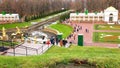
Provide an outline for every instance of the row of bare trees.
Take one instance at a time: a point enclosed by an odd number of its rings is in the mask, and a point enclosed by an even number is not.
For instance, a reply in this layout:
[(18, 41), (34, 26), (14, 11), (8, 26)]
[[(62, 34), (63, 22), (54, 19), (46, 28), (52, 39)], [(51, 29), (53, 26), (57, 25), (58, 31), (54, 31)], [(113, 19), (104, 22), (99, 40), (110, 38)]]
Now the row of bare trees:
[(8, 13), (19, 13), (22, 18), (23, 16), (23, 18), (27, 16), (27, 17), (35, 15), (41, 15), (48, 14), (53, 12), (60, 11), (63, 9), (61, 8), (69, 9), (70, 3), (70, 1), (68, 0), (69, 1), (65, 0), (1, 0), (0, 5), (0, 12), (5, 11)]
[(90, 12), (97, 11), (102, 11), (107, 8), (107, 7), (112, 6), (119, 10), (120, 10), (120, 0), (74, 0), (74, 2), (72, 4), (72, 8), (76, 10), (83, 11), (84, 11), (84, 8), (88, 9)]
[(84, 8), (87, 8), (90, 12), (95, 11), (101, 11), (110, 6), (114, 6), (116, 8), (120, 10), (120, 0), (0, 0), (0, 12), (5, 11), (8, 13), (19, 13), (22, 18), (31, 16), (36, 15), (41, 15), (48, 14), (54, 12), (62, 10), (60, 9), (62, 8), (69, 9), (73, 9), (81, 11), (84, 11)]

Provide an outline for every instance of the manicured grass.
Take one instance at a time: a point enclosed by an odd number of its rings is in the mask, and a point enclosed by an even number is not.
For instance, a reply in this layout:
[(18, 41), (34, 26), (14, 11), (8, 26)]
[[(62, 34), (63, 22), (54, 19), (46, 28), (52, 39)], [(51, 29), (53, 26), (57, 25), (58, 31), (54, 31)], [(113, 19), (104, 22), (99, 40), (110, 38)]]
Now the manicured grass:
[(104, 42), (109, 43), (120, 43), (120, 33), (118, 32), (94, 32), (93, 37), (93, 41), (96, 42), (103, 42), (106, 43)]
[(55, 24), (54, 24), (50, 26), (51, 28), (55, 29), (61, 33), (63, 33), (63, 38), (66, 38), (67, 37), (72, 33), (73, 29), (71, 26), (59, 23)]
[(23, 23), (19, 23), (7, 24), (2, 24), (0, 25), (0, 29), (1, 31), (2, 27), (6, 27), (4, 28), (6, 29), (16, 28), (17, 25), (19, 28), (24, 28), (26, 26), (30, 26), (32, 24), (29, 22), (25, 22)]
[(103, 24), (105, 25), (101, 24), (96, 24), (95, 26), (94, 24), (94, 29), (97, 30), (120, 30), (120, 25), (115, 25)]
[(32, 25), (31, 22), (41, 22), (54, 17), (65, 13), (68, 13), (70, 11), (66, 11), (64, 12), (63, 12), (49, 16), (41, 18), (41, 19), (32, 20), (28, 22), (19, 23), (7, 24), (0, 24), (0, 29), (1, 31), (2, 27), (5, 27), (7, 29), (16, 28), (17, 25), (19, 28), (24, 28), (26, 26), (31, 26)]
[[(109, 48), (92, 47), (86, 47), (72, 46), (69, 48), (67, 48), (54, 46), (44, 54), (39, 56), (40, 55), (36, 56), (20, 57), (16, 57), (4, 56), (0, 56), (0, 67), (3, 68), (46, 68), (44, 67), (49, 68), (49, 66), (56, 65), (54, 64), (59, 63), (68, 64), (69, 62), (70, 61), (74, 59), (84, 60), (88, 60), (89, 64), (94, 64), (98, 67), (96, 68), (120, 68), (120, 49), (114, 48), (111, 49)], [(53, 68), (52, 66), (51, 68)]]

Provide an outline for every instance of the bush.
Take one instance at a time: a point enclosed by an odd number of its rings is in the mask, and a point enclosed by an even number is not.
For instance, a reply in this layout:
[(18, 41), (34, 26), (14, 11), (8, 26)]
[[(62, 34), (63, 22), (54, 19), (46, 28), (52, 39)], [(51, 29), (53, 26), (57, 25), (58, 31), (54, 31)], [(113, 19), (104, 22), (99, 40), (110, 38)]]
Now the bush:
[(60, 21), (61, 22), (65, 20), (65, 19), (69, 19), (69, 17), (70, 13), (66, 13), (66, 14), (60, 16), (59, 22)]

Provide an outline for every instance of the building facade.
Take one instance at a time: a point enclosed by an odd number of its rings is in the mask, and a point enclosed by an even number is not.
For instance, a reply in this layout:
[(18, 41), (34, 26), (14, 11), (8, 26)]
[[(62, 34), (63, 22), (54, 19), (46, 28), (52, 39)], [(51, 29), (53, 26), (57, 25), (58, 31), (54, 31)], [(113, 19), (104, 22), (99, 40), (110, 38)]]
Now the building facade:
[(104, 21), (108, 23), (109, 24), (114, 24), (118, 22), (118, 10), (111, 6), (112, 7), (108, 7), (108, 8), (104, 10), (104, 12), (101, 11), (100, 13), (87, 13), (89, 14), (81, 13), (76, 14), (78, 13), (71, 13), (70, 16), (70, 21), (76, 21), (80, 22), (81, 21)]
[(19, 14), (4, 14), (6, 15), (0, 14), (0, 24), (4, 24), (9, 23), (17, 22), (21, 19), (19, 19)]

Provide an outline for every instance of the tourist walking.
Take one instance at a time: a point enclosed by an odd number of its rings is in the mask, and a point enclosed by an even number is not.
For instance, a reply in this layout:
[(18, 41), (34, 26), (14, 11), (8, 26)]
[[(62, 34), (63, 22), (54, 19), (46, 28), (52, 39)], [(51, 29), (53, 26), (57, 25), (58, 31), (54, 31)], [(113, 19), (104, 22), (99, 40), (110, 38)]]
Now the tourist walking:
[(47, 40), (46, 43), (49, 47), (50, 44), (50, 40)]
[(62, 48), (63, 44), (63, 41), (61, 39), (60, 41), (60, 45)]
[(62, 43), (63, 41), (63, 46), (65, 47), (67, 43), (67, 40), (63, 40)]
[(55, 40), (56, 44), (57, 46), (59, 42), (59, 41), (58, 37), (56, 36)]
[(54, 45), (55, 41), (53, 37), (51, 37), (50, 40), (51, 44)]

